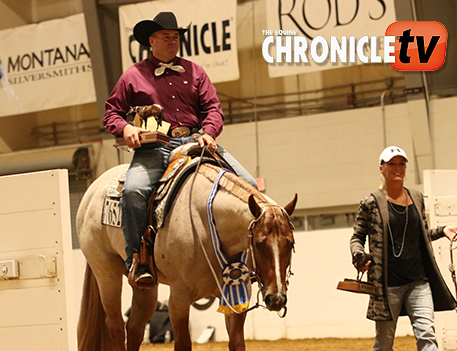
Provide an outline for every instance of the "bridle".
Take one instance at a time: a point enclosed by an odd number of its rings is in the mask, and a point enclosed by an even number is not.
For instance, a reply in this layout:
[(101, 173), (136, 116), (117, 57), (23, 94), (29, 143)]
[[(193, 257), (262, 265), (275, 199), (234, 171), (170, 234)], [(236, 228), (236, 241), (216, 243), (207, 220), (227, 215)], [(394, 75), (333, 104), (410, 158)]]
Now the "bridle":
[[(253, 271), (251, 273), (251, 279), (254, 279), (258, 284), (259, 288), (259, 292), (263, 291), (265, 286), (262, 281), (261, 277), (258, 273), (257, 264), (255, 257), (254, 250), (254, 230), (257, 224), (265, 215), (267, 207), (276, 207), (280, 208), (288, 221), (288, 224), (291, 230), (295, 229), (294, 225), (291, 221), (289, 215), (285, 210), (285, 209), (275, 204), (264, 204), (261, 213), (258, 217), (251, 221), (248, 227), (249, 233), (249, 249), (251, 254), (251, 258), (253, 267)], [(293, 244), (292, 251), (287, 269), (285, 284), (286, 291), (288, 290), (289, 282), (290, 277), (295, 274), (291, 270), (292, 262), (292, 253), (295, 253), (294, 242)], [(287, 313), (287, 306), (284, 306), (283, 309), (284, 310), (283, 314), (278, 314), (280, 318), (284, 318)]]

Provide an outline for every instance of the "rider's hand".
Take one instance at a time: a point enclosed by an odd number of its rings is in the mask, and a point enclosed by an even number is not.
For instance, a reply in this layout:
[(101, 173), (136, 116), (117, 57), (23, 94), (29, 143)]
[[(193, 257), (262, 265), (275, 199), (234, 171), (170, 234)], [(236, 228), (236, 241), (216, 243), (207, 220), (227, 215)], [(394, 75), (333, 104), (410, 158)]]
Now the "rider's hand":
[(126, 142), (128, 147), (132, 148), (136, 148), (141, 147), (141, 144), (139, 136), (142, 133), (147, 132), (147, 130), (142, 128), (132, 126), (132, 125), (128, 124), (124, 127), (123, 132), (123, 136)]
[(211, 135), (204, 133), (206, 134), (202, 134), (198, 140), (199, 146), (203, 148), (206, 145), (208, 145), (208, 149), (213, 153), (215, 153), (217, 150), (217, 144), (214, 139)]

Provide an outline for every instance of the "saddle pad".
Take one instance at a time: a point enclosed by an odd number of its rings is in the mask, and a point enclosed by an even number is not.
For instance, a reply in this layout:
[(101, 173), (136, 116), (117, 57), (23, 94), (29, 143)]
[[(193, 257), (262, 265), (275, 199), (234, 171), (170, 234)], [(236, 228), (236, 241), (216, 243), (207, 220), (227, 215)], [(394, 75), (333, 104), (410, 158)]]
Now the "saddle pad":
[(202, 155), (202, 150), (197, 141), (182, 145), (171, 152), (168, 159), (168, 166), (162, 177), (156, 187), (152, 199), (153, 203), (149, 206), (152, 210), (153, 214), (148, 214), (148, 216), (154, 215), (157, 228), (162, 228), (167, 214), (179, 189), (184, 181), (192, 171), (194, 171), (199, 163), (216, 162), (231, 170), (231, 167), (218, 155), (211, 155), (207, 149), (203, 149), (206, 153)]
[(219, 165), (214, 159), (203, 157), (196, 157), (189, 161), (171, 182), (170, 180), (158, 186), (157, 191), (160, 196), (156, 197), (153, 206), (157, 224), (157, 228), (162, 228), (164, 224), (167, 215), (180, 188), (184, 182), (196, 168), (200, 164), (211, 163), (209, 164)]

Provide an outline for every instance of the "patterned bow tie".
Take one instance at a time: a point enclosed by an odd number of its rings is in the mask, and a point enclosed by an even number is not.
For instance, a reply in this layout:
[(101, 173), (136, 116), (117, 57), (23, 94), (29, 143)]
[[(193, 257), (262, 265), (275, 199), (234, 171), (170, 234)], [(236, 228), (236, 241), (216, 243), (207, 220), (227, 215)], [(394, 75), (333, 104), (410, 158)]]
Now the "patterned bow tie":
[(179, 65), (174, 65), (172, 62), (168, 64), (160, 62), (159, 65), (161, 67), (156, 68), (155, 71), (154, 70), (156, 76), (158, 76), (162, 75), (165, 71), (166, 68), (168, 68), (178, 72), (185, 72), (185, 68)]

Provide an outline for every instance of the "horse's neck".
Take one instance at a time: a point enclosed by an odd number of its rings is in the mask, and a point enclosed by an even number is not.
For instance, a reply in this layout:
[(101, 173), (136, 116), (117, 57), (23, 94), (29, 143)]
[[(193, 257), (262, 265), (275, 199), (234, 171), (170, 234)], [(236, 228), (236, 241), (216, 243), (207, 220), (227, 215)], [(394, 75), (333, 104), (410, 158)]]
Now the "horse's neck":
[[(247, 249), (249, 244), (248, 231), (248, 227), (250, 223), (254, 218), (249, 209), (248, 200), (250, 195), (253, 195), (257, 202), (265, 204), (269, 202), (264, 196), (250, 185), (232, 173), (227, 172), (223, 174), (218, 183), (218, 191), (214, 200), (213, 209), (216, 226), (224, 252), (229, 256), (233, 255)], [(219, 167), (209, 164), (204, 164), (198, 170), (199, 174), (210, 181), (202, 183), (201, 191), (209, 184), (213, 185), (217, 178), (221, 170)], [(208, 195), (208, 190), (202, 192)]]
[[(257, 190), (245, 181), (240, 178), (234, 174), (230, 172), (225, 172), (219, 181), (219, 189), (224, 189), (234, 196), (237, 197), (247, 203), (248, 199), (250, 195), (254, 195), (255, 199), (260, 203), (267, 203), (269, 202), (264, 195)], [(214, 183), (221, 171), (220, 167), (207, 163), (206, 164), (202, 164), (198, 170), (198, 173), (202, 175)]]

